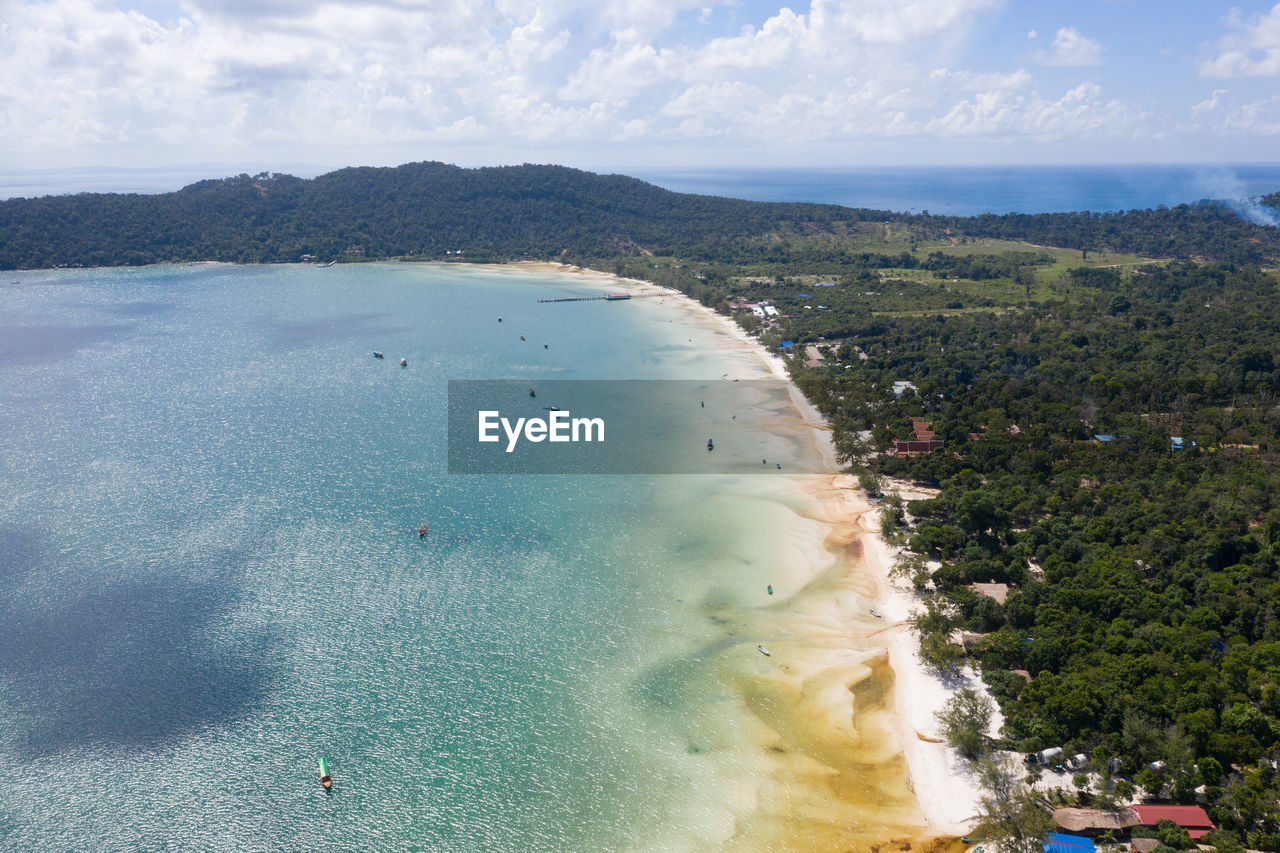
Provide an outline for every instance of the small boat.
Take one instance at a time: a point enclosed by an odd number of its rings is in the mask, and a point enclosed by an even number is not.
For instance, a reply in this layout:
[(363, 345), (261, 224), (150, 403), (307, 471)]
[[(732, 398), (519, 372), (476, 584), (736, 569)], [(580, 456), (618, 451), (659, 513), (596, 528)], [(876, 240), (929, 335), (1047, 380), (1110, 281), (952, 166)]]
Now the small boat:
[(709, 438), (707, 441), (707, 448), (708, 452), (709, 452), (714, 450), (714, 445), (712, 439)]
[(767, 586), (767, 591), (768, 595), (773, 595), (773, 588), (771, 584)]
[(869, 613), (873, 616), (877, 618), (883, 618), (882, 614), (874, 608), (869, 608)]
[(379, 351), (373, 351), (373, 357), (380, 359), (384, 358), (384, 354)]
[(334, 260), (327, 263), (323, 263), (319, 264), (319, 268), (328, 268), (336, 265), (337, 261)]
[(318, 766), (320, 777), (320, 782), (323, 788), (327, 790), (331, 789), (332, 781), (329, 771), (326, 757), (322, 755), (319, 759)]
[(419, 538), (424, 538), (427, 532), (428, 528), (426, 523), (424, 522), (420, 527), (418, 531)]
[(529, 390), (529, 396), (532, 398), (536, 397), (535, 389), (531, 388)]
[(550, 411), (561, 411), (560, 407), (557, 405), (552, 405), (550, 406), (544, 407), (545, 410)]
[(405, 358), (401, 358), (400, 361), (400, 366), (405, 367), (407, 367), (407, 361)]
[(520, 336), (521, 341), (526, 341), (526, 339), (524, 335)]
[(757, 649), (764, 655), (769, 657), (771, 655), (770, 651), (762, 645), (757, 645)]

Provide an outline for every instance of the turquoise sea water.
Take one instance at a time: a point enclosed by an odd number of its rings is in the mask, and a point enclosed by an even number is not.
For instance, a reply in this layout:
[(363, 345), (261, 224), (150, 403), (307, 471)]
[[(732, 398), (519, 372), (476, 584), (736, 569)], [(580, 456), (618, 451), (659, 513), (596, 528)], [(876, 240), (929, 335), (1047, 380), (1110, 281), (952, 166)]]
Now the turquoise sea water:
[[(754, 644), (770, 640), (753, 620), (782, 554), (790, 509), (767, 489), (723, 477), (469, 476), (445, 474), (444, 397), (447, 379), (701, 378), (758, 373), (746, 356), (723, 349), (707, 325), (660, 299), (537, 305), (537, 295), (604, 291), (601, 281), (493, 268), (384, 264), (330, 268), (202, 266), (8, 273), (0, 284), (0, 771), (0, 848), (8, 850), (539, 850), (678, 849), (716, 842), (749, 805), (757, 758), (740, 744), (744, 710), (716, 673), (765, 665)], [(336, 789), (322, 792), (314, 766), (327, 754)]]

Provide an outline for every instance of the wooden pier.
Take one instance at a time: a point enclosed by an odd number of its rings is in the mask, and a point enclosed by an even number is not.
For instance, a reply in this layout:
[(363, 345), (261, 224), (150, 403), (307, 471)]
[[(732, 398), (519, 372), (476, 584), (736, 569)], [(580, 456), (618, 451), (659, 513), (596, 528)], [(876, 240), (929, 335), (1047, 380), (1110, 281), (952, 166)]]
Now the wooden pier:
[(637, 298), (645, 298), (666, 295), (659, 293), (632, 294), (628, 293), (615, 293), (605, 295), (560, 297), (538, 298), (538, 303), (576, 302), (581, 301), (622, 301)]

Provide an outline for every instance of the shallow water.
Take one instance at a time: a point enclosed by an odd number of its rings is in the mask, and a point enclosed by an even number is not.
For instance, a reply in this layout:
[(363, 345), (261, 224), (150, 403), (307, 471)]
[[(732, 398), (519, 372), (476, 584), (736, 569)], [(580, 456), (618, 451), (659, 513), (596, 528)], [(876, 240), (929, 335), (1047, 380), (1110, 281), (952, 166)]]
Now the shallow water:
[[(0, 737), (6, 796), (0, 799), (0, 833), (6, 849), (335, 850), (512, 850), (684, 849), (718, 845), (752, 823), (773, 769), (759, 747), (760, 712), (741, 685), (767, 663), (754, 649), (776, 629), (764, 587), (778, 578), (801, 520), (762, 477), (475, 476), (446, 474), (444, 398), (447, 379), (711, 378), (764, 372), (688, 311), (660, 299), (539, 305), (536, 296), (609, 290), (602, 279), (491, 268), (385, 264), (328, 268), (205, 266), (7, 273), (0, 293)], [(326, 795), (316, 782), (315, 760), (327, 754), (336, 788)], [(786, 463), (801, 462), (803, 447), (780, 445)]]

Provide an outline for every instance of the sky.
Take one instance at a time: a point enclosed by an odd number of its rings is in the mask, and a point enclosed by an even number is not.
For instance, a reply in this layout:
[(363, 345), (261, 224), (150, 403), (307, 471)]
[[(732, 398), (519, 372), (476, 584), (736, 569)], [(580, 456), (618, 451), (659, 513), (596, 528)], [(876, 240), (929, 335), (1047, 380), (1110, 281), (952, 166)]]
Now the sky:
[(437, 160), (470, 166), (541, 162), (605, 171), (660, 167), (869, 166), (1077, 163), (1240, 163), (1280, 161), (1280, 3), (1197, 0), (799, 0), (790, 6), (771, 0), (45, 0), (0, 0), (0, 171), (225, 164), (250, 170), (322, 171), (331, 167)]

